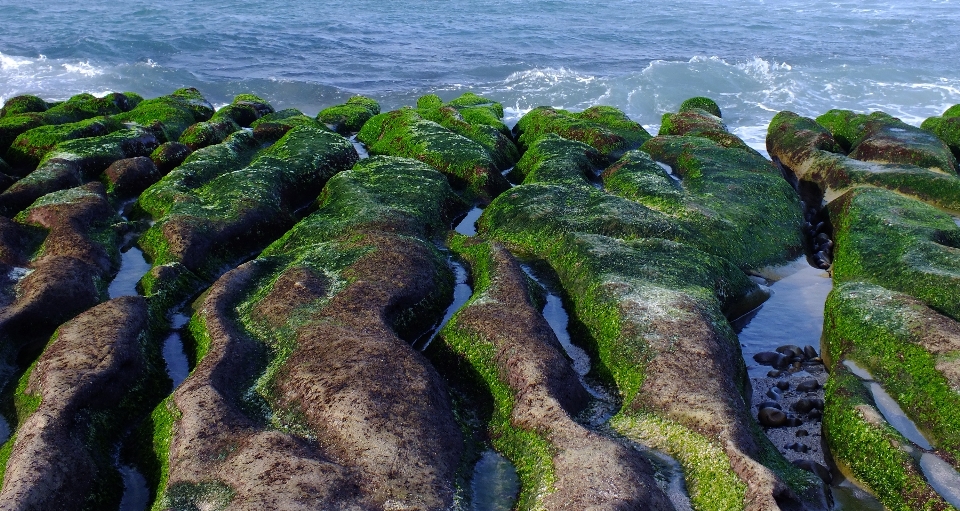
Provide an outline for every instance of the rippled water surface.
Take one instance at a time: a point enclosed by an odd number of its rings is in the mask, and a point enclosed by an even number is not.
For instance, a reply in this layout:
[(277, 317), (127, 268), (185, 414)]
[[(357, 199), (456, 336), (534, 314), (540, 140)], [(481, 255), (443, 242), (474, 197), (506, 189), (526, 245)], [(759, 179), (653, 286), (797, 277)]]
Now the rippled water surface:
[(697, 94), (717, 98), (732, 129), (754, 146), (762, 148), (766, 125), (776, 111), (787, 109), (812, 116), (834, 107), (862, 110), (883, 109), (914, 124), (960, 101), (960, 69), (955, 64), (960, 48), (960, 6), (956, 0), (723, 2), (718, 0), (685, 0), (657, 4), (656, 10), (634, 0), (579, 2), (571, 0), (461, 0), (440, 4), (420, 0), (386, 3), (370, 1), (289, 3), (274, 1), (234, 2), (175, 0), (166, 3), (47, 0), (38, 4), (1, 0), (5, 28), (0, 33), (0, 100), (25, 91), (60, 99), (80, 91), (134, 90), (149, 97), (166, 93), (179, 86), (195, 85), (215, 103), (225, 103), (236, 93), (247, 90), (263, 95), (278, 108), (297, 107), (311, 114), (356, 92), (374, 95), (387, 109), (414, 102), (417, 96), (431, 91), (448, 98), (470, 88), (503, 102), (511, 120), (541, 103), (578, 110), (599, 103), (616, 105), (650, 129), (656, 129), (663, 112), (675, 110), (683, 99)]

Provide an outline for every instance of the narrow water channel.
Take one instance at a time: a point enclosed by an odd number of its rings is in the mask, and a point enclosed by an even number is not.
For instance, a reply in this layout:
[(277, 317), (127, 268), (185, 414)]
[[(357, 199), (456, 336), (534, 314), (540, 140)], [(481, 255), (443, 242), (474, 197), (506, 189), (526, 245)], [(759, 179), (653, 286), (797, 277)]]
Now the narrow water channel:
[(472, 506), (472, 511), (510, 511), (513, 507), (520, 489), (519, 482), (515, 467), (505, 458), (491, 448), (484, 452), (474, 468), (474, 473), (471, 484)]
[[(759, 363), (754, 357), (776, 352), (778, 348), (789, 346), (821, 348), (825, 300), (832, 288), (832, 279), (824, 270), (813, 267), (802, 257), (788, 265), (765, 269), (759, 272), (764, 285), (769, 285), (771, 296), (761, 307), (740, 319), (733, 321), (733, 325), (738, 334), (753, 389), (751, 404), (754, 417), (758, 416), (760, 409), (773, 404), (782, 408), (793, 422), (777, 427), (764, 427), (766, 434), (786, 458), (793, 462), (814, 462), (825, 468), (832, 465), (822, 437), (822, 424), (817, 416), (794, 414), (792, 405), (803, 399), (823, 400), (822, 387), (828, 376), (824, 366), (814, 360), (804, 361), (802, 368), (792, 367), (777, 369)], [(835, 476), (831, 488), (836, 510), (880, 511), (885, 508), (867, 492), (848, 481)], [(816, 389), (799, 393), (797, 387), (805, 383), (809, 386), (816, 381)]]
[(170, 320), (171, 332), (163, 342), (162, 351), (163, 358), (166, 364), (166, 370), (169, 377), (172, 381), (172, 388), (176, 389), (189, 374), (189, 363), (184, 350), (184, 346), (180, 331), (189, 321), (189, 316), (178, 312), (172, 315)]
[(147, 481), (141, 473), (132, 467), (124, 464), (120, 464), (118, 460), (117, 464), (122, 478), (124, 490), (119, 509), (119, 511), (142, 511), (146, 510), (149, 503), (150, 492), (147, 485)]

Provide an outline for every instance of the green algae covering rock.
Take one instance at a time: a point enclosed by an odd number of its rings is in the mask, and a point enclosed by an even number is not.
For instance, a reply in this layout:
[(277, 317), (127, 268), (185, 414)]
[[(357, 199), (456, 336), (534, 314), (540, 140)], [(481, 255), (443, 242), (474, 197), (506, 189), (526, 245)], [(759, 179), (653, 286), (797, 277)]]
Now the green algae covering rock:
[(954, 509), (932, 489), (924, 478), (916, 461), (909, 450), (909, 441), (888, 424), (877, 409), (869, 392), (860, 380), (841, 365), (836, 364), (825, 387), (824, 429), (827, 443), (837, 462), (858, 480), (867, 485), (882, 503), (889, 509), (906, 511), (918, 509)]
[(117, 93), (111, 93), (101, 98), (85, 93), (74, 96), (63, 102), (42, 111), (32, 111), (16, 114), (7, 115), (0, 117), (0, 154), (5, 153), (18, 136), (33, 128), (46, 125), (55, 125), (78, 122), (83, 120), (106, 115), (120, 114), (136, 107), (142, 98), (130, 93), (123, 94)]
[(719, 114), (719, 107), (707, 98), (692, 98), (683, 103), (678, 113), (667, 113), (662, 116), (661, 125), (658, 135), (693, 136), (710, 139), (720, 146), (736, 148), (752, 152), (756, 152), (739, 138), (728, 131)]
[(520, 147), (525, 150), (547, 134), (552, 133), (567, 139), (586, 143), (612, 161), (617, 159), (627, 151), (638, 148), (651, 137), (641, 125), (631, 120), (620, 110), (607, 106), (595, 106), (581, 112), (575, 113), (544, 106), (535, 108), (523, 116), (514, 128)]
[(934, 207), (889, 191), (875, 188), (858, 188), (847, 193), (830, 204), (830, 213), (834, 225), (835, 243), (833, 276), (836, 281), (861, 280), (877, 283), (889, 289), (908, 293), (955, 319), (960, 318), (960, 229), (949, 215)]
[(250, 127), (252, 123), (263, 116), (274, 112), (273, 107), (266, 101), (253, 94), (241, 94), (236, 96), (232, 102), (218, 110), (212, 116), (211, 121), (215, 122), (228, 120), (233, 122), (242, 127)]
[(328, 107), (318, 113), (317, 120), (325, 124), (332, 126), (334, 130), (343, 135), (359, 132), (365, 122), (374, 116), (380, 114), (380, 107), (379, 103), (368, 97), (358, 95), (348, 99), (345, 104)]
[[(163, 467), (157, 509), (209, 502), (276, 505), (286, 508), (328, 508), (333, 507), (447, 509), (453, 504), (455, 474), (463, 445), (443, 382), (424, 358), (401, 339), (417, 333), (409, 318), (437, 319), (451, 286), (451, 272), (429, 238), (444, 231), (453, 217), (466, 208), (439, 172), (417, 161), (374, 156), (331, 178), (316, 210), (253, 261), (225, 274), (205, 296), (190, 326), (199, 340), (198, 367), (160, 411), (157, 447)], [(226, 452), (218, 450), (221, 444), (238, 446)]]
[(451, 245), (470, 262), (476, 288), (470, 301), (455, 314), (439, 334), (449, 351), (466, 360), (480, 381), (466, 383), (488, 389), (493, 396), (495, 410), (487, 427), (495, 447), (509, 457), (518, 470), (523, 488), (517, 504), (517, 509), (559, 509), (567, 506), (578, 509), (612, 506), (629, 506), (657, 510), (674, 508), (649, 475), (651, 470), (639, 452), (588, 430), (573, 419), (585, 406), (589, 398), (554, 334), (534, 303), (532, 285), (515, 259), (499, 243), (475, 243), (458, 236)]
[(921, 124), (921, 128), (932, 132), (938, 136), (951, 150), (956, 158), (960, 159), (960, 105), (954, 105), (941, 116), (930, 117)]
[(680, 113), (700, 109), (718, 118), (722, 117), (720, 109), (716, 102), (709, 98), (705, 97), (694, 97), (688, 99), (681, 103), (679, 110)]
[(450, 130), (471, 139), (485, 147), (494, 160), (498, 169), (502, 171), (514, 166), (519, 158), (519, 153), (512, 139), (512, 134), (503, 121), (503, 108), (501, 104), (468, 92), (446, 104), (442, 103), (436, 95), (425, 96), (418, 100), (418, 113), (425, 118), (438, 123)]
[(0, 110), (0, 117), (4, 117), (18, 114), (34, 112), (43, 112), (49, 108), (48, 103), (39, 97), (32, 95), (20, 95), (8, 99)]
[(120, 439), (129, 417), (147, 411), (142, 409), (148, 393), (147, 380), (163, 370), (150, 364), (146, 355), (147, 307), (143, 297), (122, 297), (92, 308), (63, 325), (35, 364), (22, 378), (16, 398), (34, 404), (21, 418), (21, 424), (0, 454), (5, 464), (0, 506), (27, 509), (54, 509), (69, 501), (78, 509), (100, 509), (119, 506), (124, 485), (116, 468), (114, 446)]
[[(165, 212), (145, 234), (140, 243), (156, 265), (176, 261), (209, 280), (222, 273), (224, 264), (232, 264), (243, 255), (260, 248), (272, 238), (294, 223), (294, 212), (314, 199), (331, 176), (352, 166), (357, 159), (356, 152), (347, 140), (326, 130), (302, 126), (291, 130), (273, 146), (263, 150), (246, 166), (232, 172), (222, 173), (224, 169), (209, 169), (211, 179), (191, 187), (176, 186), (177, 181), (189, 175), (183, 173), (155, 185), (158, 192), (175, 185), (171, 203), (164, 206), (160, 200), (159, 208)], [(196, 166), (216, 164), (216, 158), (192, 160)], [(151, 206), (142, 204), (148, 211)]]
[(862, 161), (911, 165), (952, 174), (957, 173), (957, 161), (946, 144), (929, 131), (911, 126), (894, 117), (882, 112), (874, 112), (868, 115), (860, 114), (845, 110), (832, 110), (817, 118), (817, 122), (827, 128), (844, 148), (849, 150), (849, 157)]
[(924, 305), (913, 297), (872, 284), (850, 281), (838, 285), (829, 297), (826, 306), (826, 347), (832, 361), (852, 360), (865, 369), (894, 396), (907, 415), (914, 419), (933, 445), (946, 451), (951, 459), (960, 459), (960, 395), (956, 391), (960, 386), (960, 324)]
[[(717, 253), (724, 251), (671, 216), (686, 191), (662, 181), (648, 183), (619, 175), (616, 167), (606, 176), (614, 183), (620, 178), (622, 193), (646, 187), (660, 194), (652, 204), (667, 204), (662, 212), (598, 189), (591, 182), (595, 167), (590, 146), (548, 135), (532, 144), (516, 168), (525, 183), (501, 195), (486, 209), (479, 222), (479, 233), (501, 241), (513, 250), (547, 262), (556, 272), (598, 356), (602, 373), (617, 386), (624, 405), (614, 424), (623, 433), (668, 452), (683, 463), (693, 505), (707, 509), (766, 509), (788, 502), (822, 505), (823, 496), (818, 480), (788, 464), (755, 425), (741, 392), (748, 383), (736, 339), (725, 317), (736, 317), (763, 301), (766, 296), (738, 267)], [(774, 177), (778, 173), (767, 163), (754, 160), (751, 152), (723, 147), (699, 137), (674, 137), (682, 143), (672, 146), (665, 137), (653, 144), (665, 157), (673, 155), (695, 191), (702, 176), (738, 162), (740, 173)], [(701, 159), (679, 157), (685, 138), (697, 149), (707, 145), (721, 156), (705, 151)], [(796, 232), (772, 242), (783, 259), (797, 246)], [(796, 196), (788, 195), (784, 218), (799, 226), (799, 208)], [(622, 166), (636, 163), (639, 171), (652, 169), (650, 160), (635, 155)], [(733, 159), (721, 151), (739, 151)], [(774, 262), (779, 256), (769, 255), (766, 263)], [(751, 247), (743, 246), (739, 253), (747, 253)]]
[(769, 126), (766, 144), (770, 156), (787, 171), (801, 180), (815, 183), (830, 201), (851, 188), (862, 184), (884, 188), (915, 197), (946, 209), (960, 211), (960, 180), (953, 174), (901, 163), (884, 163), (861, 161), (845, 156), (841, 147), (830, 131), (812, 119), (802, 117), (792, 112), (785, 111), (777, 114)]
[(240, 130), (240, 126), (230, 118), (211, 121), (199, 122), (188, 127), (179, 137), (178, 142), (185, 145), (194, 151), (204, 147), (222, 142), (227, 136), (236, 131)]
[(368, 121), (357, 135), (357, 139), (364, 143), (372, 155), (379, 154), (412, 158), (428, 163), (446, 175), (455, 189), (465, 189), (482, 200), (488, 201), (510, 187), (498, 169), (495, 160), (484, 146), (423, 117), (414, 109), (404, 108), (375, 116)]
[(45, 155), (61, 142), (74, 139), (101, 136), (124, 128), (123, 124), (111, 117), (99, 117), (67, 124), (41, 126), (30, 130), (18, 136), (7, 152), (7, 158), (14, 166), (35, 168)]
[(324, 124), (311, 117), (305, 115), (300, 111), (296, 109), (287, 109), (267, 114), (252, 123), (250, 127), (253, 128), (254, 136), (260, 141), (264, 143), (274, 142), (279, 139), (291, 129), (298, 126), (308, 126), (324, 130), (328, 129)]
[(117, 120), (127, 123), (134, 123), (147, 127), (154, 127), (163, 138), (162, 142), (177, 141), (185, 130), (192, 124), (210, 119), (213, 113), (213, 109), (200, 92), (193, 88), (186, 88), (175, 91), (169, 95), (140, 102), (135, 109), (116, 116)]

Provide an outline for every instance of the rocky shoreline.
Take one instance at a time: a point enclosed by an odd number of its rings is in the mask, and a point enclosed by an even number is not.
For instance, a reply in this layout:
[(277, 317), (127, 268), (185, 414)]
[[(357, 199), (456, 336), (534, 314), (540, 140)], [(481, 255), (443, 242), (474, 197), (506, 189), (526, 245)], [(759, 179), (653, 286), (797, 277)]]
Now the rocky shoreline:
[[(783, 111), (769, 125), (767, 159), (727, 129), (719, 104), (693, 97), (665, 116), (655, 137), (614, 107), (596, 106), (579, 113), (539, 106), (510, 128), (497, 101), (469, 93), (448, 101), (428, 94), (411, 106), (383, 113), (375, 99), (358, 96), (311, 117), (244, 93), (217, 110), (194, 88), (151, 99), (133, 93), (81, 94), (54, 104), (30, 95), (9, 99), (0, 114), (0, 412), (11, 430), (0, 449), (0, 509), (50, 509), (51, 503), (74, 502), (77, 509), (216, 509), (477, 509), (470, 483), (483, 450), (492, 447), (516, 467), (520, 492), (501, 505), (515, 509), (834, 510), (836, 484), (851, 480), (890, 509), (957, 509), (952, 485), (960, 462), (960, 229), (951, 214), (960, 214), (960, 104), (914, 128), (887, 114), (832, 110), (814, 120)], [(746, 360), (732, 323), (763, 305), (770, 295), (769, 269), (802, 258), (833, 277), (820, 345), (770, 344)], [(520, 263), (542, 267), (570, 315), (569, 338), (587, 354), (576, 362), (541, 313), (548, 294)], [(149, 262), (134, 295), (111, 299), (108, 288), (132, 242)], [(166, 343), (172, 313), (191, 318), (180, 332), (190, 374), (172, 389)], [(443, 322), (455, 285), (451, 256), (466, 270), (472, 296)], [(483, 208), (469, 237), (453, 232), (453, 224), (473, 208)], [(132, 504), (129, 471), (143, 475), (145, 501)], [(905, 437), (878, 387), (921, 438)], [(608, 412), (596, 413), (598, 391)]]

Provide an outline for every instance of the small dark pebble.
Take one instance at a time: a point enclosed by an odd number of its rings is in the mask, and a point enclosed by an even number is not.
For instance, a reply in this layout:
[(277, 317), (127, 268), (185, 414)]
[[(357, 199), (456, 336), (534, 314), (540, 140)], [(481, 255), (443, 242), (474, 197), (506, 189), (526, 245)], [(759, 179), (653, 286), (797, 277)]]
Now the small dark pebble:
[(793, 411), (804, 414), (814, 410), (822, 410), (824, 406), (823, 400), (818, 398), (802, 398), (794, 403), (792, 406)]
[(803, 425), (803, 421), (797, 418), (787, 418), (784, 425), (788, 427), (795, 427)]
[(782, 355), (778, 353), (774, 352), (762, 352), (754, 355), (753, 358), (756, 362), (762, 365), (768, 365), (772, 366), (777, 364), (782, 357)]
[(803, 355), (803, 350), (799, 347), (795, 345), (784, 345), (776, 348), (776, 352), (793, 357)]
[(825, 483), (830, 484), (832, 481), (832, 475), (828, 469), (819, 463), (809, 460), (794, 460), (792, 463), (799, 468), (812, 472), (821, 478)]
[(809, 432), (805, 430), (801, 429), (796, 431), (796, 436), (799, 437), (804, 437), (809, 436)]
[(805, 453), (809, 451), (809, 447), (804, 444), (800, 443), (793, 443), (785, 446), (785, 449), (793, 450), (801, 453)]
[(767, 373), (768, 377), (772, 378), (776, 378), (780, 376), (781, 376), (782, 372), (779, 370), (772, 370)]
[(818, 222), (815, 227), (815, 231), (820, 233), (825, 224), (823, 223), (825, 222)]
[(769, 408), (775, 408), (779, 410), (783, 410), (782, 409), (781, 405), (775, 402), (771, 401), (763, 401), (765, 402), (761, 402), (758, 406), (758, 409)]
[(810, 359), (810, 362), (818, 364), (823, 364), (823, 361), (821, 357), (815, 357)]
[(758, 420), (761, 425), (767, 427), (779, 427), (785, 425), (788, 421), (785, 413), (781, 410), (773, 408), (762, 408), (758, 414)]
[(781, 380), (776, 383), (776, 386), (779, 390), (784, 391), (788, 390), (790, 386), (789, 382), (785, 381), (786, 380)]
[(821, 385), (817, 381), (812, 379), (808, 379), (800, 383), (796, 386), (796, 392), (806, 392), (815, 391), (819, 389)]
[(825, 233), (822, 232), (816, 236), (816, 239), (818, 243), (823, 243), (829, 240), (829, 236)]
[(776, 387), (772, 387), (767, 391), (766, 396), (772, 398), (770, 399), (779, 400), (783, 397), (782, 396), (781, 392)]
[(811, 359), (817, 358), (819, 356), (815, 348), (811, 345), (806, 345), (803, 349), (803, 353), (806, 358)]
[(822, 418), (822, 411), (819, 409), (812, 409), (808, 415), (811, 419), (818, 420)]

